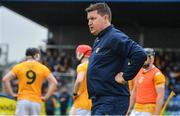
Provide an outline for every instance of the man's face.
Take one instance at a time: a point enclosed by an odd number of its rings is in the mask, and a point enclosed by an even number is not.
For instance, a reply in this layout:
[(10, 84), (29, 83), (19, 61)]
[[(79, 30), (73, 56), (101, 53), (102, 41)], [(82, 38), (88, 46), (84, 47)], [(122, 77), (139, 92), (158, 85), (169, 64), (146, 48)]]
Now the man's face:
[(104, 29), (105, 25), (107, 22), (107, 17), (109, 16), (106, 15), (102, 16), (96, 12), (98, 11), (96, 10), (94, 11), (88, 12), (87, 15), (89, 29), (91, 33), (91, 34), (96, 35), (97, 35)]
[(143, 67), (149, 66), (150, 62), (150, 57), (148, 56), (146, 61), (145, 61), (143, 66), (145, 66)]
[(148, 68), (150, 65), (151, 64), (155, 63), (154, 62), (154, 56), (147, 56), (147, 60), (145, 61), (143, 66), (144, 68)]

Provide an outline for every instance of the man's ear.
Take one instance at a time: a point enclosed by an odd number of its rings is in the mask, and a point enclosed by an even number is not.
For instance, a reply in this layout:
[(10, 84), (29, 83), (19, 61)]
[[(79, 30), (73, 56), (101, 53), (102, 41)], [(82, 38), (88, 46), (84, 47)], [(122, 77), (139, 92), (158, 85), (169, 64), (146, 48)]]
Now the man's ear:
[(109, 20), (109, 17), (106, 13), (104, 16), (105, 20)]
[(35, 57), (35, 59), (40, 57), (40, 54), (35, 54), (34, 59)]
[(36, 54), (35, 53), (34, 58), (37, 58), (38, 56), (38, 54)]

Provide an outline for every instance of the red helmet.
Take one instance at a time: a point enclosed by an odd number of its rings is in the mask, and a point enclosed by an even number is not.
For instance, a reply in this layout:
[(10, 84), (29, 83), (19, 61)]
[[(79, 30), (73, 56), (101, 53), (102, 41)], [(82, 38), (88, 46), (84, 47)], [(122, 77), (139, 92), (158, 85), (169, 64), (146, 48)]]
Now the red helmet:
[(88, 45), (80, 45), (76, 48), (76, 52), (79, 52), (84, 54), (86, 56), (84, 57), (89, 57), (91, 54), (92, 48)]

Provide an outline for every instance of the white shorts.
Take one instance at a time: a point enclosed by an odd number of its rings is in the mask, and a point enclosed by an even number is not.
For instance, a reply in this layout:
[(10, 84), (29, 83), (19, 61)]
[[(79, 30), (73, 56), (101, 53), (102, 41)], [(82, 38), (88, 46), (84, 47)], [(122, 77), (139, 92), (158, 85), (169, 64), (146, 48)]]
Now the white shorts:
[(91, 110), (87, 110), (79, 108), (76, 108), (72, 107), (69, 113), (70, 116), (78, 115), (79, 116), (90, 116), (91, 114)]
[(140, 112), (132, 110), (130, 116), (151, 116), (153, 115), (149, 112)]
[(16, 106), (16, 111), (15, 115), (17, 116), (26, 115), (40, 115), (41, 109), (41, 104), (37, 102), (33, 102), (28, 100), (18, 100)]

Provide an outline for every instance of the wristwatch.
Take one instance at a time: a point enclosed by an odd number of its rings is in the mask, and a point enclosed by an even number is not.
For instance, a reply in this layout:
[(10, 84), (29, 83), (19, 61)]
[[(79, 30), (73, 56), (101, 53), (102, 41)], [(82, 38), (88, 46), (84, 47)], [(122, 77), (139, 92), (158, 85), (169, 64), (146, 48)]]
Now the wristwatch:
[(78, 94), (77, 93), (73, 93), (73, 96), (77, 96)]

